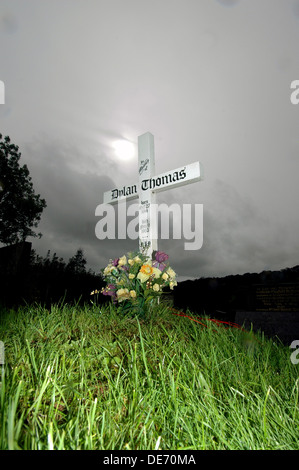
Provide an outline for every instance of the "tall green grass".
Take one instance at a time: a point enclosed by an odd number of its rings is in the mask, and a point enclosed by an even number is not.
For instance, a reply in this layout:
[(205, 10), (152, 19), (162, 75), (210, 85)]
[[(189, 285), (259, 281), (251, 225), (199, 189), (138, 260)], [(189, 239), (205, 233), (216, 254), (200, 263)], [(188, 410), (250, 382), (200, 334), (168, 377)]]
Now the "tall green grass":
[(298, 402), (298, 367), (290, 362), (290, 348), (248, 332), (220, 327), (206, 320), (205, 327), (186, 318), (173, 316), (167, 308), (160, 304), (149, 317), (142, 320), (123, 316), (111, 305), (105, 307), (87, 306), (83, 308), (59, 305), (47, 310), (38, 306), (0, 312), (0, 338), (5, 344), (5, 364), (0, 393), (0, 449), (76, 449), (135, 450), (238, 449), (298, 449), (299, 427)]

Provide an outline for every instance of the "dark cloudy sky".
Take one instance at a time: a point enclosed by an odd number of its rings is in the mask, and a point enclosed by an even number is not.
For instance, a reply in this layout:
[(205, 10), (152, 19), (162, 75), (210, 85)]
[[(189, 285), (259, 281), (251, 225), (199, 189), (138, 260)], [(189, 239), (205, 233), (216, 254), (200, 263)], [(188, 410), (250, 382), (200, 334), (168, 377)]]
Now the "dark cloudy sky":
[[(149, 130), (155, 137), (156, 172), (161, 173), (199, 160), (204, 167), (205, 181), (161, 193), (157, 202), (203, 204), (203, 247), (196, 251), (184, 251), (184, 240), (160, 240), (159, 248), (169, 253), (171, 264), (181, 279), (280, 269), (299, 264), (299, 107), (290, 102), (291, 82), (299, 78), (299, 0), (42, 0), (0, 0), (0, 78), (5, 84), (5, 104), (0, 106), (0, 132), (11, 137), (22, 153), (21, 163), (28, 165), (35, 189), (48, 202), (38, 229), (44, 234), (41, 240), (33, 239), (33, 247), (43, 256), (50, 250), (67, 261), (79, 247), (83, 248), (89, 267), (96, 271), (105, 266), (109, 260), (137, 247), (137, 243), (129, 240), (98, 240), (95, 235), (95, 209), (102, 201), (104, 191), (137, 180), (137, 138)], [(116, 154), (114, 143), (120, 139), (134, 144), (134, 154), (127, 160)]]

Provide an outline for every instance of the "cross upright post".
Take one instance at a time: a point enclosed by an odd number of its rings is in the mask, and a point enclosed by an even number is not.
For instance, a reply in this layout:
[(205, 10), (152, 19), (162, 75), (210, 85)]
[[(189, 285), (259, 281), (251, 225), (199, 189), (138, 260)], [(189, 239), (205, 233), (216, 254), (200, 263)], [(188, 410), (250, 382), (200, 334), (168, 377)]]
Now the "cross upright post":
[[(148, 185), (145, 190), (139, 191), (139, 250), (144, 252), (147, 257), (151, 258), (152, 252), (158, 249), (157, 236), (157, 211), (153, 210), (156, 203), (156, 197), (155, 192), (150, 189), (150, 185)], [(138, 137), (138, 160), (139, 182), (139, 188), (141, 188), (143, 180), (150, 180), (155, 174), (154, 138), (152, 134), (149, 132)]]

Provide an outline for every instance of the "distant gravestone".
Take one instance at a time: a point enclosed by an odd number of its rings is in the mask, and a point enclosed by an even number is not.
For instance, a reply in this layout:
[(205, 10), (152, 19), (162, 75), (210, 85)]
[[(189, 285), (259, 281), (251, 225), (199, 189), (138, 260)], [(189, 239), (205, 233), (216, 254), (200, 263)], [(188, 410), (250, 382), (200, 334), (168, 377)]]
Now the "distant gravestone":
[(243, 309), (236, 312), (235, 318), (235, 322), (248, 328), (252, 327), (254, 331), (262, 331), (266, 336), (273, 337), (277, 336), (283, 343), (290, 345), (292, 341), (299, 339), (299, 283), (273, 283), (269, 284), (253, 285), (250, 304), (248, 309)]
[(284, 283), (282, 284), (258, 285), (254, 286), (255, 288), (255, 311), (267, 311), (290, 312), (299, 312), (299, 283)]

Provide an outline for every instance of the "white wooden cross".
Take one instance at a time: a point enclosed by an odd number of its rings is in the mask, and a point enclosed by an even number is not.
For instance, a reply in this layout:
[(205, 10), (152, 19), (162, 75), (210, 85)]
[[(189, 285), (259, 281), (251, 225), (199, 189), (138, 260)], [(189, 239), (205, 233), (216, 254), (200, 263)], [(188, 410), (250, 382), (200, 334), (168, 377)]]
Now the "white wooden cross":
[(196, 162), (155, 176), (154, 137), (148, 132), (138, 137), (138, 157), (139, 179), (138, 184), (113, 189), (104, 193), (103, 200), (104, 204), (115, 204), (123, 200), (127, 200), (139, 197), (139, 250), (144, 252), (150, 259), (153, 251), (158, 250), (157, 238), (152, 235), (157, 233), (157, 212), (150, 209), (156, 204), (156, 193), (165, 190), (199, 181), (203, 179), (202, 170), (200, 162)]

